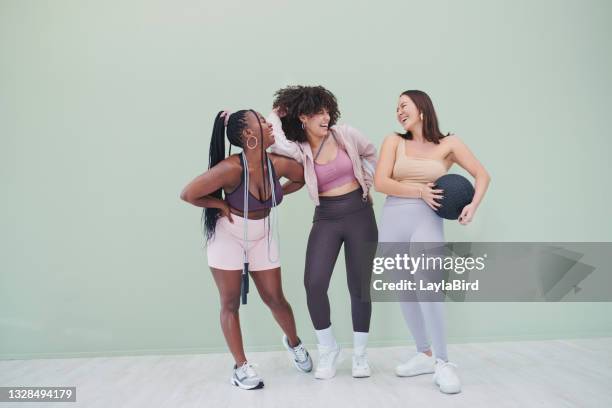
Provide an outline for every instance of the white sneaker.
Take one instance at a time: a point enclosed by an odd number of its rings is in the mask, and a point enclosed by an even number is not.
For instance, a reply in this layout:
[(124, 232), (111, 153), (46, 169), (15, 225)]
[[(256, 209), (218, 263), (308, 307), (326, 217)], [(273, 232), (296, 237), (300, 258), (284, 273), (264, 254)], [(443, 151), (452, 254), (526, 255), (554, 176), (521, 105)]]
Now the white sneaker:
[(262, 379), (257, 374), (254, 369), (254, 365), (247, 362), (244, 362), (240, 367), (234, 366), (233, 374), (230, 380), (232, 384), (242, 389), (249, 390), (255, 389), (259, 389), (264, 387), (264, 383)]
[(452, 394), (461, 392), (461, 383), (456, 371), (457, 366), (455, 364), (438, 359), (436, 362), (435, 371), (433, 378), (435, 384), (439, 386), (441, 392), (449, 394)]
[(370, 377), (371, 371), (368, 361), (366, 351), (362, 354), (358, 355), (354, 353), (352, 360), (352, 376), (355, 378), (361, 378)]
[(340, 355), (341, 349), (339, 345), (334, 348), (318, 344), (319, 358), (318, 364), (315, 373), (315, 378), (320, 379), (329, 379), (334, 377), (336, 373), (336, 366)]
[(424, 374), (430, 374), (435, 372), (435, 358), (424, 353), (419, 352), (408, 361), (397, 366), (395, 370), (396, 375), (402, 377), (407, 377), (419, 375)]
[(290, 347), (288, 339), (285, 334), (283, 337), (283, 343), (285, 347), (288, 351), (292, 361), (297, 369), (303, 372), (309, 372), (312, 370), (313, 366), (312, 360), (308, 352), (301, 341), (296, 347)]

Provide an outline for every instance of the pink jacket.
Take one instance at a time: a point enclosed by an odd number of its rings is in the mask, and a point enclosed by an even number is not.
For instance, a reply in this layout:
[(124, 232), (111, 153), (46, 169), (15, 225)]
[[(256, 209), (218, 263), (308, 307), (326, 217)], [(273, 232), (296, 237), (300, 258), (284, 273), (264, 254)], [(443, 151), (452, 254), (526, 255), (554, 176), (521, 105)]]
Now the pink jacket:
[[(333, 132), (339, 145), (346, 151), (353, 164), (354, 174), (363, 191), (363, 198), (367, 199), (373, 180), (374, 170), (376, 166), (376, 148), (362, 133), (348, 125), (334, 125), (329, 130)], [(282, 127), (282, 123), (276, 112), (271, 112), (266, 120), (272, 124), (275, 142), (271, 147), (271, 152), (292, 158), (304, 166), (304, 176), (309, 195), (318, 207), (319, 201), (317, 179), (314, 166), (314, 162), (312, 150), (308, 142), (299, 143), (287, 140)]]

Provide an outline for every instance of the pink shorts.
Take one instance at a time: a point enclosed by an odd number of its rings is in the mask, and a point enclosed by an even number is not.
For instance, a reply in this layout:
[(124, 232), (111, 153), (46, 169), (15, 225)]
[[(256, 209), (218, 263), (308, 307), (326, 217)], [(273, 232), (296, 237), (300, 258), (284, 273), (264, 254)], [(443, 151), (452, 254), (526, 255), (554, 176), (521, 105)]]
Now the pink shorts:
[(209, 267), (226, 270), (242, 270), (244, 258), (244, 244), (243, 240), (244, 234), (243, 227), (245, 222), (248, 222), (248, 252), (249, 270), (253, 271), (273, 269), (280, 267), (279, 251), (276, 240), (272, 239), (268, 246), (268, 218), (257, 220), (251, 220), (232, 214), (233, 224), (225, 217), (221, 217), (217, 220), (214, 237), (207, 242), (207, 257)]

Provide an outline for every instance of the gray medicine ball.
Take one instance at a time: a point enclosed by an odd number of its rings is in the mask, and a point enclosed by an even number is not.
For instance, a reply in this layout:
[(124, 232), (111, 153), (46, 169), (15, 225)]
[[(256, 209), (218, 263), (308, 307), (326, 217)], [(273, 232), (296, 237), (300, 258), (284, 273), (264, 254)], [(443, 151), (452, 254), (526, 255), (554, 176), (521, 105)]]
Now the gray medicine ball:
[(455, 220), (459, 218), (464, 207), (471, 202), (474, 196), (474, 187), (467, 178), (457, 174), (446, 174), (435, 181), (434, 189), (443, 189), (443, 199), (435, 201), (441, 204), (436, 213), (444, 219)]

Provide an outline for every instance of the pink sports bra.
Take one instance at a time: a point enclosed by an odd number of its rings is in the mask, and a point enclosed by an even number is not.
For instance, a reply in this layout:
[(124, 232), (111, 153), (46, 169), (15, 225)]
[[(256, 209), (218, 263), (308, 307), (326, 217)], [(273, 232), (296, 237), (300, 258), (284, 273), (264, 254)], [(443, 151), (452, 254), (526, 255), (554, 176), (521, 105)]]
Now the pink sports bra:
[(352, 161), (344, 150), (337, 146), (337, 153), (335, 158), (330, 162), (323, 164), (314, 163), (315, 171), (317, 177), (318, 191), (319, 193), (323, 193), (334, 188), (357, 180), (354, 174)]

